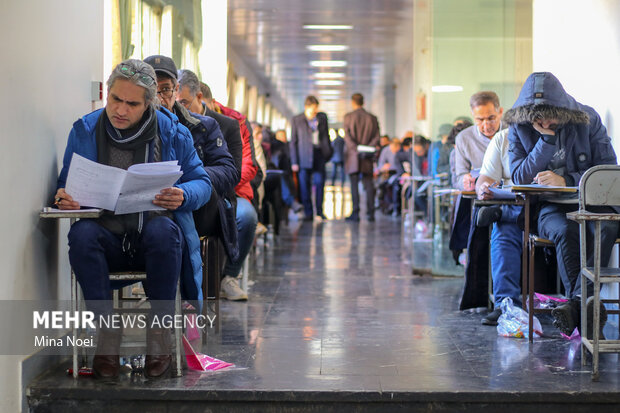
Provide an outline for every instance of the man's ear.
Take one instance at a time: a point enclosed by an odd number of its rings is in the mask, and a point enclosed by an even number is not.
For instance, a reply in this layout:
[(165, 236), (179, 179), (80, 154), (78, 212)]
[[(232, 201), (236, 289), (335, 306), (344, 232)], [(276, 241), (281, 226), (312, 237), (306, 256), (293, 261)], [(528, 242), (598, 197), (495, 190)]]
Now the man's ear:
[(200, 90), (198, 93), (197, 91), (196, 98), (200, 101), (202, 101), (203, 95), (203, 94)]

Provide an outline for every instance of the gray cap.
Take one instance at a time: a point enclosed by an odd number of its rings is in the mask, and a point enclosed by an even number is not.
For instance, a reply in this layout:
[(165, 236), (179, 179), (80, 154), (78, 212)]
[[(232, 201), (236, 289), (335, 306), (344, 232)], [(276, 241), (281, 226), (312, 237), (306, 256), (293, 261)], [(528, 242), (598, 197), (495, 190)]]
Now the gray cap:
[(144, 62), (152, 66), (157, 74), (157, 73), (161, 72), (172, 78), (176, 80), (178, 79), (177, 74), (177, 70), (176, 66), (174, 62), (170, 57), (159, 55), (155, 55), (144, 58)]

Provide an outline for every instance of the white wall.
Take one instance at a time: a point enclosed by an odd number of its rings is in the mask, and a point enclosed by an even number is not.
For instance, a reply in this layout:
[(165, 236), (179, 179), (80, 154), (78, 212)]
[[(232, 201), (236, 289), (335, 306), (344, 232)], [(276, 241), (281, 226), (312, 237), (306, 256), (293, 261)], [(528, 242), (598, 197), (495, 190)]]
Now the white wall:
[(613, 140), (616, 153), (620, 154), (620, 3), (616, 0), (562, 0), (560, 8), (555, 0), (535, 0), (533, 4), (533, 50), (535, 71), (549, 71), (556, 75), (568, 93), (584, 104), (595, 107)]
[[(59, 228), (55, 223), (39, 221), (38, 214), (40, 208), (49, 203), (55, 190), (55, 181), (69, 130), (76, 119), (91, 110), (90, 87), (91, 80), (103, 80), (103, 14), (102, 1), (88, 0), (24, 0), (4, 2), (0, 16), (0, 29), (2, 64), (0, 87), (3, 97), (0, 101), (1, 140), (0, 163), (4, 171), (0, 176), (0, 186), (4, 192), (0, 222), (2, 233), (0, 240), (0, 300), (34, 300), (65, 298), (69, 296), (68, 283), (68, 265), (66, 261), (66, 225)], [(0, 404), (2, 412), (19, 412), (22, 406), (21, 357), (0, 355)], [(21, 326), (12, 325), (7, 315), (0, 314), (0, 327), (4, 336)]]
[(416, 114), (415, 101), (415, 96), (413, 82), (414, 77), (413, 73), (414, 61), (413, 56), (408, 62), (398, 67), (395, 72), (396, 97), (395, 134), (396, 137), (403, 137), (406, 131), (414, 129), (414, 122)]

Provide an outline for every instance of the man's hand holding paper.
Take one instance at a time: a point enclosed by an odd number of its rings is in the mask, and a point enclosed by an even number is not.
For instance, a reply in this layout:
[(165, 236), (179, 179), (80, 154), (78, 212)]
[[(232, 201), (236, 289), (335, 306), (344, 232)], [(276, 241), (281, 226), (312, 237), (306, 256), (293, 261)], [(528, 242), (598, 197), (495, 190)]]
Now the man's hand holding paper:
[(77, 209), (81, 206), (97, 207), (113, 211), (117, 214), (125, 214), (144, 211), (166, 209), (175, 210), (183, 203), (184, 194), (182, 189), (172, 186), (182, 175), (179, 164), (175, 161), (132, 165), (127, 171), (120, 169), (96, 163), (74, 153), (68, 173), (66, 190), (59, 190), (56, 199), (62, 198), (57, 204), (61, 209)]

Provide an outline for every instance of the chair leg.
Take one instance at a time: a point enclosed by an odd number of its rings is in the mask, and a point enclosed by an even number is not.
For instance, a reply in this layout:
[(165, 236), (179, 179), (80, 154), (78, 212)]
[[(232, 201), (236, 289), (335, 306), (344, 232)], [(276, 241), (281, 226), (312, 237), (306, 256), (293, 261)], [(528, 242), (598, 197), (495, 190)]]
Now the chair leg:
[[(492, 263), (491, 250), (489, 247), (488, 264), (488, 302), (487, 307), (489, 311), (492, 311), (495, 305), (495, 298), (493, 295), (493, 288), (492, 267)], [(489, 228), (489, 238), (491, 240), (493, 224)]]
[[(580, 320), (581, 318), (582, 333), (585, 325), (587, 330), (586, 302), (587, 294), (582, 293), (580, 301), (581, 301)], [(582, 341), (581, 346), (581, 366), (584, 367), (586, 366), (586, 358), (587, 354), (586, 347), (583, 342), (588, 338), (582, 336), (581, 341)], [(586, 291), (587, 286), (586, 277), (580, 272), (581, 292)]]
[(244, 261), (242, 269), (242, 277), (241, 288), (247, 295), (248, 288), (249, 268), (249, 255)]
[(528, 298), (527, 302), (528, 312), (528, 318), (529, 324), (528, 328), (529, 338), (528, 338), (530, 343), (533, 343), (533, 331), (534, 307), (533, 296), (534, 290), (535, 250), (535, 243), (530, 239), (528, 243), (529, 256), (528, 265), (528, 282), (527, 280), (528, 288)]
[[(181, 337), (182, 335), (182, 328), (174, 328), (175, 342), (175, 364), (173, 374), (174, 377), (180, 377), (183, 375), (182, 364), (182, 349), (181, 351), (182, 341)], [(177, 284), (177, 289), (175, 299), (175, 315), (182, 315), (181, 301), (180, 282), (180, 278)]]
[[(593, 323), (592, 327), (593, 335), (593, 341), (592, 345), (593, 351), (593, 358), (592, 381), (599, 381), (599, 356), (600, 334), (599, 323), (600, 325), (600, 269), (601, 239), (601, 222), (596, 220), (595, 225), (594, 250), (594, 288), (593, 311)], [(582, 294), (582, 302), (584, 297), (588, 293)]]
[[(80, 309), (78, 293), (78, 287), (76, 278), (75, 273), (71, 270), (71, 298), (74, 314), (78, 314)], [(78, 346), (74, 345), (72, 351), (72, 366), (73, 370), (72, 375), (75, 380), (78, 376)], [(78, 331), (77, 326), (78, 325), (74, 324), (72, 333), (74, 338), (77, 337)]]
[(217, 300), (220, 298), (220, 282), (221, 276), (220, 253), (219, 239), (216, 237), (208, 237), (206, 240), (206, 255), (205, 257), (206, 263), (205, 267), (207, 272), (206, 277), (207, 283), (212, 283), (212, 289), (209, 287), (210, 294), (206, 297)]

